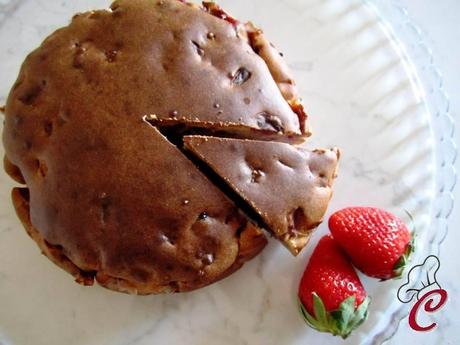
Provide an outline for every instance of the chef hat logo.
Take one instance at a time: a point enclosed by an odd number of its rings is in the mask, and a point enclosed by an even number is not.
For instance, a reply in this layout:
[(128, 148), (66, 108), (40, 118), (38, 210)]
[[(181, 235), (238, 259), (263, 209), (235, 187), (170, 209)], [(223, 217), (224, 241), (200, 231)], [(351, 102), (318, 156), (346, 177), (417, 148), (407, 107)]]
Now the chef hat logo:
[(426, 258), (422, 264), (413, 266), (407, 276), (406, 282), (399, 288), (397, 296), (402, 303), (408, 303), (416, 297), (417, 300), (427, 293), (427, 292), (441, 288), (436, 279), (436, 274), (440, 267), (440, 261), (435, 255), (431, 255)]

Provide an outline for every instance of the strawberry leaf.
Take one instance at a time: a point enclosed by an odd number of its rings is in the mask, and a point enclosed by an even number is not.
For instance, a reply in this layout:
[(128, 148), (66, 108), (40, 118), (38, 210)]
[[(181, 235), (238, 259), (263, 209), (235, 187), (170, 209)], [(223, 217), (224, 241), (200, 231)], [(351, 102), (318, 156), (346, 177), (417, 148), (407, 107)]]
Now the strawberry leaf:
[(399, 278), (401, 277), (405, 267), (410, 260), (411, 254), (414, 252), (415, 248), (415, 237), (413, 233), (412, 236), (411, 234), (412, 239), (408, 244), (403, 254), (399, 260), (396, 263), (393, 268), (393, 278)]
[(311, 327), (319, 331), (323, 332), (327, 332), (327, 329), (326, 325), (322, 324), (318, 321), (311, 315), (307, 312), (305, 308), (302, 304), (300, 300), (298, 302), (300, 310), (305, 322)]
[(304, 319), (311, 327), (316, 328), (313, 326), (317, 323), (316, 319), (309, 314), (304, 307), (302, 303), (298, 299), (298, 303), (300, 311)]
[(340, 305), (338, 310), (330, 312), (336, 323), (338, 330), (338, 334), (342, 334), (346, 333), (346, 331), (351, 319), (354, 317), (355, 305), (355, 296), (353, 295), (344, 300)]
[(313, 293), (313, 309), (315, 316), (310, 315), (306, 309), (302, 304), (300, 300), (298, 302), (301, 314), (306, 323), (311, 327), (322, 332), (329, 332), (335, 336), (338, 335), (345, 339), (350, 335), (350, 333), (365, 321), (368, 315), (368, 306), (370, 300), (368, 296), (355, 310), (355, 296), (350, 296), (342, 302), (337, 310), (328, 312), (325, 308), (324, 304), (320, 297), (315, 293)]
[(370, 302), (370, 298), (366, 297), (361, 304), (357, 309), (351, 322), (350, 327), (354, 329), (361, 325), (367, 318), (368, 316), (368, 306)]
[(315, 293), (312, 294), (313, 298), (313, 305), (315, 317), (316, 321), (317, 320), (322, 324), (328, 324), (327, 312), (324, 304), (321, 298)]

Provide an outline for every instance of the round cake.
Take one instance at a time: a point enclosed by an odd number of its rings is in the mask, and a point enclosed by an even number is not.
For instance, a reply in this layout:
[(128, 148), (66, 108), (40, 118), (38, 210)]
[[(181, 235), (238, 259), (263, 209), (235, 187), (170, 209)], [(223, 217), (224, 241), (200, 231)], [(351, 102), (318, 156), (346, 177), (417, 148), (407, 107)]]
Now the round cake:
[(76, 14), (69, 25), (56, 31), (26, 58), (7, 100), (3, 136), (6, 155), (4, 162), (6, 172), (23, 186), (13, 189), (13, 200), (16, 210), (28, 233), (48, 258), (74, 276), (78, 283), (91, 286), (94, 281), (109, 289), (136, 294), (190, 291), (207, 285), (227, 276), (261, 251), (267, 243), (264, 234), (223, 191), (221, 187), (201, 170), (166, 133), (221, 133), (233, 137), (302, 141), (309, 134), (305, 116), (292, 79), (280, 53), (264, 38), (262, 31), (252, 25), (238, 22), (212, 2), (199, 6), (176, 0), (121, 0), (113, 3), (110, 9)]

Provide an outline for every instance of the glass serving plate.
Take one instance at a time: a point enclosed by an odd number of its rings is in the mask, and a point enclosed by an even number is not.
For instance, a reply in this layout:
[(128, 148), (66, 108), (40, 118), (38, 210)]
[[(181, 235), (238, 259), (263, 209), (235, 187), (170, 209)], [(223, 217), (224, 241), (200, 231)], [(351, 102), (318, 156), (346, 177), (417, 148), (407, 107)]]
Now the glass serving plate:
[[(420, 264), (426, 256), (431, 254), (439, 256), (440, 246), (448, 233), (448, 219), (454, 207), (454, 198), (453, 191), (457, 181), (457, 173), (455, 167), (457, 156), (457, 146), (454, 140), (455, 123), (450, 113), (450, 105), (449, 98), (443, 87), (443, 79), (440, 71), (436, 66), (431, 49), (425, 40), (422, 31), (411, 19), (407, 11), (398, 0), (368, 0), (367, 4), (376, 11), (389, 35), (400, 51), (403, 58), (416, 79), (417, 87), (422, 93), (423, 100), (430, 122), (435, 160), (433, 168), (434, 174), (433, 206), (431, 212), (429, 224), (424, 235), (424, 239), (417, 242), (423, 242), (423, 248), (418, 248), (412, 263)], [(386, 325), (373, 337), (369, 339), (369, 343), (379, 344), (391, 338), (397, 330), (399, 324), (407, 315), (412, 304), (405, 304), (401, 306), (396, 306), (390, 312), (386, 313), (385, 321)]]
[[(307, 147), (338, 146), (342, 151), (340, 173), (328, 214), (348, 205), (374, 205), (394, 212), (411, 224), (407, 212), (412, 215), (417, 235), (417, 248), (413, 262), (418, 262), (429, 254), (436, 254), (447, 232), (447, 219), (453, 207), (452, 191), (456, 178), (453, 166), (456, 156), (448, 99), (443, 90), (441, 77), (432, 60), (432, 56), (420, 33), (398, 2), (383, 0), (366, 1), (352, 0), (221, 0), (221, 4), (238, 18), (253, 21), (264, 29), (267, 35), (284, 53), (293, 70), (311, 120), (314, 133)], [(186, 294), (140, 297), (114, 293), (98, 287), (86, 288), (75, 284), (69, 276), (44, 258), (22, 228), (14, 213), (9, 194), (14, 183), (1, 171), (0, 179), (0, 344), (75, 345), (180, 344), (300, 344), (311, 343), (344, 344), (341, 339), (313, 331), (303, 324), (296, 305), (296, 291), (301, 274), (316, 242), (327, 230), (326, 223), (320, 226), (307, 249), (296, 259), (281, 246), (273, 240), (262, 254), (230, 277), (205, 289)], [(30, 1), (0, 0), (0, 76), (0, 104), (3, 104), (24, 57), (55, 29), (66, 24), (74, 12), (109, 6), (109, 0), (40, 0)], [(372, 300), (369, 319), (344, 343), (349, 344), (380, 344), (393, 335), (401, 319), (407, 315), (407, 306), (398, 301), (396, 293), (403, 280), (383, 282), (361, 277)]]

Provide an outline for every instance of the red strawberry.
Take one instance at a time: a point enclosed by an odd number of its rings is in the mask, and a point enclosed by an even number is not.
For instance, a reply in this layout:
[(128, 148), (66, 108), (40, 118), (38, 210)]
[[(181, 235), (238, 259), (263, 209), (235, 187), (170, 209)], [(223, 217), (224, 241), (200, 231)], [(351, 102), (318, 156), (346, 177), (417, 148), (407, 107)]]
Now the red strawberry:
[(400, 219), (386, 211), (380, 209), (368, 207), (351, 207), (340, 210), (332, 215), (329, 220), (329, 227), (335, 239), (346, 253), (349, 255), (354, 265), (365, 274), (369, 276), (379, 278), (384, 280), (400, 276), (413, 249), (413, 245), (411, 242), (411, 236), (408, 229)]
[(366, 319), (369, 299), (356, 273), (349, 260), (332, 237), (328, 234), (320, 240), (309, 261), (301, 280), (298, 293), (301, 312), (307, 324), (316, 329), (323, 332), (329, 332), (335, 335), (339, 335), (345, 338)]

